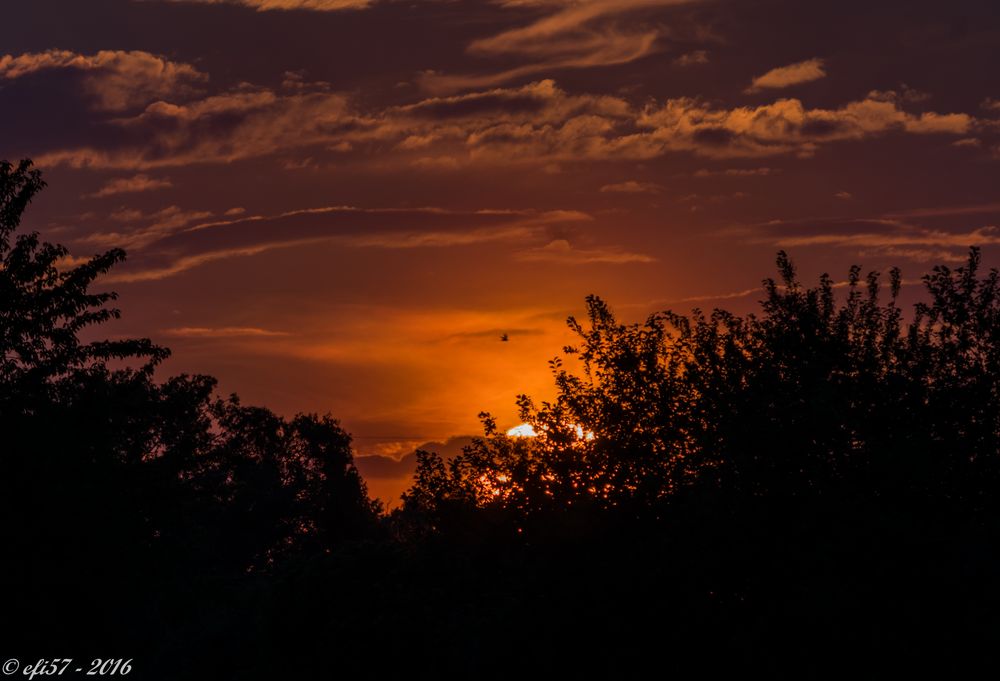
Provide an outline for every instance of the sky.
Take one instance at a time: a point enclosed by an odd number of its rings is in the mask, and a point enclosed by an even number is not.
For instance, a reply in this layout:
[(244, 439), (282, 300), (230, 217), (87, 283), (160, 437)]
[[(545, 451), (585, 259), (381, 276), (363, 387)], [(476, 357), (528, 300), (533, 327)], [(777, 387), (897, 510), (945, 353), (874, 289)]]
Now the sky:
[(0, 28), (0, 158), (33, 158), (50, 184), (27, 214), (24, 227), (71, 248), (71, 263), (112, 247), (125, 247), (129, 258), (103, 281), (119, 293), (123, 319), (107, 329), (116, 336), (146, 336), (174, 350), (164, 371), (214, 374), (221, 390), (282, 413), (329, 412), (355, 437), (358, 465), (374, 494), (391, 501), (405, 487), (417, 445), (452, 454), (480, 430), (477, 413), (490, 410), (503, 428), (518, 424), (515, 395), (552, 396), (548, 362), (571, 340), (565, 317), (584, 313), (585, 295), (600, 294), (626, 322), (660, 310), (722, 307), (741, 313), (753, 311), (778, 249), (787, 249), (808, 282), (824, 272), (843, 280), (851, 263), (878, 270), (899, 266), (914, 298), (921, 275), (937, 264), (960, 265), (970, 245), (980, 245), (987, 265), (1000, 265), (1000, 4), (984, 1), (724, 0), (36, 0), (6, 5)]

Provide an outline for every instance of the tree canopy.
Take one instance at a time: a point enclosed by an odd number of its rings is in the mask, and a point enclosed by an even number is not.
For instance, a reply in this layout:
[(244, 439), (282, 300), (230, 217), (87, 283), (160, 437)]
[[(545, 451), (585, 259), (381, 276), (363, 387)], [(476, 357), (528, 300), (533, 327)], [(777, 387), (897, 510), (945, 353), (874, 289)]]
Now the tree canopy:
[[(45, 184), (30, 162), (0, 163), (0, 428), (0, 495), (3, 518), (3, 573), (22, 586), (7, 612), (30, 632), (32, 622), (46, 630), (60, 626), (80, 637), (99, 636), (81, 625), (104, 593), (133, 596), (146, 606), (157, 600), (155, 573), (197, 585), (219, 576), (271, 570), (278, 556), (332, 550), (346, 541), (373, 535), (379, 513), (353, 463), (350, 437), (332, 417), (303, 414), (287, 420), (264, 408), (244, 406), (236, 396), (219, 397), (212, 377), (182, 375), (159, 380), (156, 369), (170, 353), (147, 339), (84, 341), (83, 336), (119, 316), (114, 293), (92, 291), (95, 281), (126, 256), (116, 248), (73, 266), (64, 247), (41, 242), (37, 233), (16, 233), (24, 210)], [(32, 601), (42, 592), (59, 601), (67, 616), (54, 620), (36, 610)], [(130, 613), (156, 631), (149, 608)]]
[[(536, 437), (512, 437), (498, 431), (492, 418), (484, 413), (485, 435), (449, 463), (429, 453), (422, 454), (413, 489), (406, 494), (406, 509), (418, 514), (457, 505), (507, 510), (519, 517), (559, 508), (624, 508), (645, 512), (681, 498), (746, 499), (855, 496), (949, 500), (971, 505), (990, 503), (996, 486), (1000, 439), (1000, 285), (996, 268), (981, 276), (980, 250), (971, 248), (966, 264), (955, 269), (940, 265), (922, 279), (928, 299), (906, 316), (898, 303), (902, 282), (900, 271), (892, 269), (887, 288), (876, 271), (865, 276), (854, 266), (841, 284), (824, 274), (815, 288), (803, 285), (784, 251), (776, 257), (780, 279), (765, 279), (760, 314), (740, 316), (725, 311), (651, 314), (643, 323), (621, 324), (601, 297), (587, 297), (587, 320), (567, 320), (579, 342), (551, 362), (557, 393), (555, 400), (538, 404), (524, 394), (518, 400), (522, 419), (533, 427)], [(570, 359), (578, 360), (576, 373), (567, 368)]]

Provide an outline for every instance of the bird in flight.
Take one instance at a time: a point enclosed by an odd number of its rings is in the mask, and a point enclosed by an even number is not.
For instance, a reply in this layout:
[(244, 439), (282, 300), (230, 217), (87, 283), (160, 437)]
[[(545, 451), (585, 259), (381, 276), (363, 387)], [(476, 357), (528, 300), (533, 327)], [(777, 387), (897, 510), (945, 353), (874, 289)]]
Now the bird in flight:
[(509, 337), (508, 334), (505, 333), (500, 336), (500, 340), (503, 342), (507, 342), (509, 341)]

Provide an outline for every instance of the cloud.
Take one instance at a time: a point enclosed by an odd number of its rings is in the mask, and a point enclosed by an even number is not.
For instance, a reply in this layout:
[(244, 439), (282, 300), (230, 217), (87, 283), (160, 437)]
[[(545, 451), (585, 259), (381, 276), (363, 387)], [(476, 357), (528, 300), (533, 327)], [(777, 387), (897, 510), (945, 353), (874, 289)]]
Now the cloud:
[(667, 302), (701, 302), (719, 300), (726, 300), (742, 298), (761, 293), (763, 288), (759, 287), (746, 289), (739, 291), (710, 295), (701, 295), (691, 296)]
[(258, 11), (289, 10), (335, 11), (363, 9), (369, 7), (373, 0), (164, 0), (169, 2), (180, 3), (217, 4), (226, 4), (239, 5), (252, 8)]
[(964, 134), (974, 126), (975, 119), (965, 113), (943, 114), (928, 112), (917, 115), (901, 110), (897, 103), (867, 99), (851, 102), (837, 109), (807, 109), (799, 99), (783, 99), (756, 107), (741, 107), (733, 109), (713, 109), (703, 102), (689, 98), (669, 99), (663, 106), (649, 106), (637, 120), (637, 125), (647, 131), (609, 141), (609, 146), (630, 157), (655, 157), (670, 151), (690, 151), (701, 156), (717, 158), (759, 157), (788, 154), (811, 156), (821, 145), (844, 140), (858, 140), (892, 132), (916, 134)]
[(662, 191), (662, 186), (649, 182), (641, 182), (633, 180), (629, 180), (624, 182), (604, 185), (598, 190), (602, 193), (617, 193), (636, 194), (641, 193), (658, 194)]
[(824, 60), (817, 58), (816, 58), (773, 69), (764, 74), (753, 79), (751, 86), (744, 91), (748, 94), (759, 92), (765, 89), (781, 89), (804, 83), (811, 82), (825, 77), (826, 73), (823, 68)]
[(730, 194), (723, 194), (703, 195), (695, 193), (679, 197), (677, 200), (682, 203), (699, 203), (706, 202), (712, 204), (717, 204), (735, 200), (742, 200), (750, 197), (749, 193), (741, 191), (737, 191)]
[(42, 72), (58, 70), (80, 73), (82, 88), (96, 109), (106, 111), (122, 111), (141, 106), (159, 98), (181, 95), (188, 96), (196, 93), (209, 77), (188, 64), (173, 62), (145, 51), (100, 51), (93, 55), (84, 55), (65, 50), (50, 50), (43, 52), (0, 56), (0, 80), (14, 80)]
[(328, 239), (314, 238), (262, 243), (247, 247), (223, 248), (178, 258), (162, 266), (142, 268), (137, 270), (113, 272), (105, 278), (109, 283), (121, 282), (125, 283), (161, 280), (209, 263), (237, 257), (247, 257), (274, 250), (319, 244)]
[(362, 437), (355, 441), (354, 445), (369, 453), (359, 453), (354, 460), (357, 467), (365, 481), (371, 495), (391, 504), (407, 489), (412, 485), (412, 477), (416, 469), (416, 450), (434, 452), (449, 460), (462, 453), (463, 448), (472, 444), (473, 440), (472, 436), (454, 436), (442, 441), (401, 440), (392, 438), (377, 438), (384, 441), (373, 443)]
[(700, 169), (694, 173), (694, 177), (699, 178), (706, 178), (716, 176), (743, 177), (760, 176), (767, 176), (779, 174), (780, 170), (768, 167), (758, 167), (756, 168), (731, 168), (718, 170)]
[(144, 174), (137, 174), (131, 177), (112, 179), (94, 193), (84, 195), (84, 198), (101, 198), (126, 193), (133, 193), (149, 191), (173, 186), (170, 180), (152, 178)]
[(254, 327), (239, 327), (227, 326), (225, 327), (183, 327), (163, 329), (162, 333), (168, 336), (184, 338), (226, 338), (224, 339), (243, 337), (282, 337), (291, 335), (286, 332), (276, 331)]
[[(348, 161), (378, 168), (414, 168), (451, 171), (471, 165), (501, 166), (522, 163), (554, 167), (565, 162), (651, 159), (675, 152), (689, 152), (707, 158), (751, 158), (790, 154), (812, 156), (821, 145), (890, 133), (968, 135), (978, 121), (965, 113), (907, 113), (899, 102), (866, 98), (835, 109), (808, 109), (798, 99), (782, 99), (755, 107), (716, 108), (699, 99), (682, 97), (638, 106), (618, 96), (567, 93), (549, 79), (514, 88), (496, 88), (457, 95), (430, 97), (408, 104), (360, 112), (352, 99), (319, 86), (315, 90), (277, 91), (244, 84), (234, 90), (178, 104), (161, 100), (151, 103), (140, 113), (103, 122), (112, 135), (104, 146), (52, 150), (36, 155), (37, 164), (141, 170), (201, 163), (222, 163), (290, 152), (295, 149), (342, 150)], [(736, 169), (732, 174), (766, 174), (772, 171)]]
[(996, 112), (1000, 112), (1000, 99), (992, 98), (986, 98), (981, 104), (981, 108), (988, 111)]
[(849, 200), (853, 199), (853, 195), (849, 192), (845, 191), (839, 191), (834, 194), (834, 197), (843, 200)]
[(898, 90), (873, 90), (868, 94), (868, 98), (880, 101), (888, 101), (902, 103), (918, 103), (926, 101), (931, 98), (931, 94), (918, 90), (914, 89), (903, 83)]
[(116, 138), (107, 148), (86, 147), (53, 151), (35, 157), (39, 165), (67, 165), (76, 167), (144, 169), (202, 163), (220, 163), (284, 152), (290, 149), (316, 147), (356, 149), (355, 157), (363, 157), (368, 150), (394, 146), (393, 154), (378, 153), (379, 163), (448, 169), (473, 162), (496, 162), (495, 151), (507, 160), (533, 160), (545, 155), (571, 157), (583, 155), (619, 122), (635, 115), (629, 104), (620, 98), (594, 95), (568, 95), (548, 79), (513, 89), (497, 89), (449, 97), (434, 97), (405, 106), (394, 106), (367, 114), (358, 114), (344, 96), (326, 91), (285, 93), (250, 86), (180, 105), (158, 100), (139, 115), (111, 121)]
[(108, 121), (116, 133), (115, 142), (110, 148), (85, 147), (55, 151), (39, 155), (36, 160), (39, 165), (68, 165), (73, 167), (145, 169), (203, 163), (218, 163), (263, 156), (296, 148), (337, 143), (353, 130), (364, 127), (365, 122), (352, 115), (344, 96), (325, 92), (309, 92), (280, 95), (266, 88), (245, 87), (241, 89), (180, 104), (160, 100), (150, 104), (139, 115)]
[(175, 204), (154, 213), (146, 214), (134, 209), (122, 209), (111, 214), (110, 218), (115, 221), (133, 225), (140, 222), (148, 223), (125, 231), (95, 232), (80, 239), (82, 243), (97, 244), (106, 247), (120, 247), (130, 250), (141, 249), (174, 233), (190, 223), (211, 217), (213, 213), (209, 211), (185, 211)]
[(964, 263), (969, 259), (966, 251), (952, 251), (930, 248), (902, 248), (891, 246), (885, 246), (870, 250), (863, 249), (858, 251), (858, 255), (863, 258), (874, 256), (889, 258), (898, 258), (925, 263), (939, 263), (943, 262)]
[[(618, 97), (595, 95), (571, 95), (559, 88), (553, 80), (546, 79), (515, 88), (499, 88), (444, 97), (433, 97), (405, 106), (392, 108), (387, 111), (387, 118), (409, 120), (411, 125), (429, 121), (443, 127), (460, 121), (515, 122), (558, 123), (580, 115), (602, 115), (612, 117), (628, 116), (631, 110), (629, 103)], [(418, 138), (410, 134), (410, 147), (421, 148), (434, 141), (435, 137), (426, 135)]]
[(435, 157), (422, 157), (417, 159), (412, 162), (413, 167), (423, 170), (440, 171), (450, 171), (459, 169), (463, 165), (461, 160), (452, 156), (439, 156)]
[(1000, 244), (1000, 229), (994, 226), (988, 226), (964, 232), (955, 232), (928, 229), (906, 225), (899, 225), (894, 230), (882, 232), (822, 233), (780, 237), (773, 242), (777, 246), (785, 248), (815, 246), (829, 246), (880, 249), (896, 249), (897, 254), (902, 253), (901, 248), (921, 247), (950, 248), (960, 248), (965, 249), (973, 245), (993, 245)]
[[(889, 133), (965, 135), (977, 121), (965, 113), (908, 113), (898, 102), (868, 99), (848, 103), (837, 109), (808, 109), (798, 99), (782, 99), (761, 106), (718, 109), (698, 99), (682, 97), (638, 107), (619, 97), (568, 94), (549, 79), (514, 89), (496, 89), (450, 97), (434, 98), (391, 111), (381, 118), (381, 134), (409, 135), (403, 139), (420, 139), (420, 149), (438, 149), (458, 166), (474, 162), (502, 164), (530, 161), (547, 163), (592, 160), (644, 160), (680, 151), (710, 158), (748, 158), (790, 154), (810, 157), (822, 145), (844, 140), (858, 140)], [(720, 171), (730, 175), (767, 175), (776, 171), (758, 168)]]
[[(327, 244), (348, 248), (399, 250), (462, 247), (503, 242), (521, 244), (548, 238), (549, 230), (566, 223), (591, 221), (590, 215), (572, 210), (532, 211), (483, 210), (479, 211), (450, 211), (431, 207), (412, 209), (379, 208), (365, 209), (348, 206), (333, 206), (290, 211), (274, 216), (253, 215), (191, 225), (191, 214), (159, 212), (160, 219), (155, 224), (128, 234), (106, 233), (84, 237), (80, 242), (116, 245), (115, 237), (124, 238), (126, 247), (139, 250), (139, 261), (132, 260), (124, 269), (109, 276), (109, 281), (129, 282), (161, 280), (213, 262), (259, 255), (270, 251)], [(420, 227), (365, 230), (365, 224), (378, 226), (381, 218), (394, 213), (402, 220), (421, 223)], [(136, 219), (132, 211), (123, 211), (119, 216), (122, 221)], [(362, 216), (374, 219), (364, 223), (357, 220)], [(428, 220), (440, 221), (438, 227)], [(342, 222), (332, 222), (339, 216)]]
[(708, 53), (704, 50), (696, 50), (691, 52), (683, 54), (673, 60), (673, 63), (682, 67), (705, 64), (709, 62)]
[(883, 217), (890, 218), (936, 217), (947, 216), (983, 214), (1000, 214), (1000, 203), (986, 203), (982, 204), (974, 204), (928, 208), (918, 208), (888, 213)]
[(595, 264), (616, 264), (649, 263), (657, 261), (650, 255), (626, 251), (614, 246), (588, 249), (574, 248), (567, 239), (556, 239), (543, 246), (519, 252), (516, 256), (519, 260), (530, 262), (543, 262), (572, 265)]
[(449, 75), (426, 71), (419, 83), (428, 91), (439, 93), (494, 86), (511, 80), (557, 69), (594, 67), (628, 63), (656, 52), (662, 30), (650, 22), (628, 23), (628, 15), (652, 8), (686, 4), (693, 0), (589, 0), (581, 2), (503, 3), (508, 7), (519, 7), (529, 4), (550, 8), (552, 12), (526, 25), (473, 41), (468, 47), (469, 54), (475, 57), (500, 59), (511, 57), (530, 60), (525, 64), (493, 73), (474, 75)]

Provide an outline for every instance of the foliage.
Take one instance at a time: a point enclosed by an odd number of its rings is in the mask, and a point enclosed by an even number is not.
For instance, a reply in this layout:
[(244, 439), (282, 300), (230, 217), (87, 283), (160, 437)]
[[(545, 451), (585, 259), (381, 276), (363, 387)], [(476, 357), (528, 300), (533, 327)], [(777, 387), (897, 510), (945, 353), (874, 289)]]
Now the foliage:
[(727, 499), (730, 504), (753, 498), (858, 497), (950, 499), (973, 505), (984, 502), (996, 486), (1000, 420), (1000, 289), (996, 269), (980, 278), (980, 252), (973, 248), (965, 265), (954, 270), (940, 265), (922, 280), (930, 300), (917, 305), (908, 320), (897, 303), (903, 281), (898, 270), (890, 271), (887, 297), (875, 271), (863, 278), (855, 266), (841, 285), (825, 274), (815, 288), (804, 287), (784, 251), (776, 258), (780, 279), (765, 279), (760, 315), (739, 316), (722, 310), (685, 316), (670, 312), (653, 314), (642, 324), (621, 324), (601, 298), (587, 297), (588, 323), (567, 320), (580, 342), (564, 352), (579, 362), (580, 373), (568, 371), (562, 357), (551, 361), (558, 397), (538, 405), (525, 395), (519, 398), (522, 419), (534, 426), (537, 438), (511, 438), (499, 432), (485, 414), (485, 435), (447, 466), (428, 454), (421, 459), (413, 489), (405, 497), (405, 512), (432, 519), (443, 501), (472, 508), (501, 508), (520, 519), (557, 508), (654, 509), (682, 498)]
[[(53, 627), (32, 601), (41, 598), (61, 604), (63, 627), (79, 626), (103, 591), (124, 598), (136, 620), (150, 627), (161, 626), (149, 619), (177, 587), (175, 580), (227, 578), (273, 569), (278, 559), (308, 552), (326, 552), (376, 532), (378, 512), (354, 466), (349, 435), (329, 416), (303, 415), (287, 420), (264, 408), (244, 406), (235, 395), (225, 399), (215, 396), (216, 382), (212, 377), (180, 375), (159, 382), (155, 371), (170, 353), (147, 339), (86, 341), (100, 326), (119, 317), (114, 293), (91, 291), (96, 279), (125, 257), (117, 248), (73, 266), (64, 247), (40, 242), (37, 233), (16, 233), (23, 212), (45, 183), (28, 160), (18, 164), (0, 163), (0, 432), (0, 502), (4, 574), (22, 586), (8, 604), (7, 614), (30, 633), (32, 624)], [(90, 635), (84, 626), (74, 636)]]

